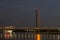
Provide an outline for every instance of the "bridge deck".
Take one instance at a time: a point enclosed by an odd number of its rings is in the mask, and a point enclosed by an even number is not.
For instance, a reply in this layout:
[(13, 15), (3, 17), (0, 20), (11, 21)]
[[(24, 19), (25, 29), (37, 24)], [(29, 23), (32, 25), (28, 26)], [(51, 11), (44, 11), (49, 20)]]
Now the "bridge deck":
[(45, 33), (48, 34), (46, 33), (51, 34), (60, 34), (60, 31), (57, 29), (0, 29), (0, 31), (3, 30), (12, 30), (14, 32), (31, 32), (42, 33), (43, 34)]

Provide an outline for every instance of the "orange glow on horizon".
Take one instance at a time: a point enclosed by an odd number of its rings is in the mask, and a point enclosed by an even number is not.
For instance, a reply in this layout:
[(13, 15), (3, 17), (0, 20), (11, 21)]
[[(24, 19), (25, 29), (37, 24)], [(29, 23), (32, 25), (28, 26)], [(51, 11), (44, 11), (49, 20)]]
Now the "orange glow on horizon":
[(41, 35), (39, 34), (36, 35), (36, 40), (41, 40)]

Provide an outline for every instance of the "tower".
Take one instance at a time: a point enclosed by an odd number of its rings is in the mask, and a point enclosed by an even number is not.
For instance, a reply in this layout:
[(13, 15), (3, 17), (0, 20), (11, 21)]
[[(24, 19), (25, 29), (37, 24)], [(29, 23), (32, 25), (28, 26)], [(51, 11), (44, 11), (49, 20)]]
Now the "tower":
[(39, 28), (40, 26), (40, 12), (39, 8), (35, 10), (36, 16), (36, 27)]
[(37, 30), (39, 31), (36, 35), (36, 40), (41, 40), (41, 36), (40, 31), (39, 28), (40, 30), (40, 12), (39, 8), (35, 10), (36, 16), (36, 26), (38, 29)]

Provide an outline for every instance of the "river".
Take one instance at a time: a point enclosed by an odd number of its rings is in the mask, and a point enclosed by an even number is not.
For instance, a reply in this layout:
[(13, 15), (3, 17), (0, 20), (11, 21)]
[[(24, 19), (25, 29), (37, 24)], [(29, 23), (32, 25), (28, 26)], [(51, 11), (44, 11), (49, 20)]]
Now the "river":
[[(4, 34), (0, 34), (0, 40), (60, 40), (60, 38), (59, 39), (60, 35), (40, 34), (40, 33), (35, 33), (35, 32), (15, 32), (11, 35), (12, 37), (4, 37)], [(59, 37), (58, 37), (59, 36)]]

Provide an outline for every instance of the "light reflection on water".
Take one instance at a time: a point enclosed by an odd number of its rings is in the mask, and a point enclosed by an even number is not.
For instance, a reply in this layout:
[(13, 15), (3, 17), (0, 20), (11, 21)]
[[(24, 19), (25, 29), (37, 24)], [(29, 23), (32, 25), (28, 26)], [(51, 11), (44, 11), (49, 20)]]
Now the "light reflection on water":
[(36, 40), (41, 40), (41, 34), (36, 34)]
[(0, 34), (0, 40), (6, 40), (4, 39), (9, 40), (37, 40), (36, 37), (36, 33), (34, 32), (17, 32), (12, 34), (13, 36), (8, 39), (9, 38), (5, 38), (3, 34)]
[(0, 32), (0, 40), (60, 40), (60, 35), (58, 35), (52, 34), (54, 35), (50, 34), (41, 34), (33, 32), (15, 32), (17, 33), (13, 33), (12, 35), (13, 36), (8, 39), (5, 39), (3, 32), (2, 35)]

